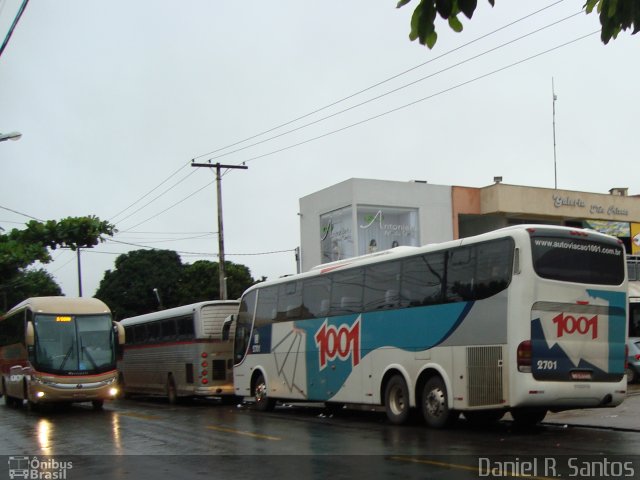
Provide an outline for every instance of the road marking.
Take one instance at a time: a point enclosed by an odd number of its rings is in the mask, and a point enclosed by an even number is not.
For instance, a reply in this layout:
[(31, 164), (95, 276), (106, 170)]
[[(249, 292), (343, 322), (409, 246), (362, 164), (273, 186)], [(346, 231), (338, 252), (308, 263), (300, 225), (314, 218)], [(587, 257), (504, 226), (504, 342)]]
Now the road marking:
[(207, 426), (206, 428), (213, 430), (240, 435), (248, 436), (254, 438), (260, 439), (278, 441), (282, 439), (279, 437), (272, 436), (255, 433), (252, 432), (242, 431), (230, 428), (217, 426)]
[[(460, 470), (471, 471), (479, 475), (481, 471), (478, 466), (472, 466), (460, 464), (456, 464), (420, 458), (404, 456), (391, 456), (389, 459), (404, 462), (415, 463), (429, 465), (451, 469), (456, 469)], [(538, 477), (504, 470), (504, 477), (515, 478), (525, 478), (533, 480), (552, 480), (548, 477)]]

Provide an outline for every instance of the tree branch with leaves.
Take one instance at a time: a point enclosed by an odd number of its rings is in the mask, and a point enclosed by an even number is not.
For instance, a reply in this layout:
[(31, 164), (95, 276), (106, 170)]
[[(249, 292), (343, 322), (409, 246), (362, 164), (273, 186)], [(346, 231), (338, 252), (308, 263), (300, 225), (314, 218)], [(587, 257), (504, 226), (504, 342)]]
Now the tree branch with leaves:
[[(462, 13), (467, 19), (471, 19), (477, 7), (477, 0), (419, 0), (411, 19), (411, 27), (409, 37), (411, 41), (417, 40), (431, 50), (437, 42), (436, 21), (438, 15), (447, 22), (452, 30), (459, 33), (464, 29), (459, 17)], [(640, 29), (640, 0), (588, 0), (584, 6), (586, 14), (591, 14), (594, 10), (598, 12), (601, 25), (601, 40), (605, 45), (622, 31), (632, 29), (632, 34), (636, 34)], [(413, 0), (399, 0), (396, 8), (400, 8), (410, 3)], [(492, 7), (495, 5), (495, 0), (487, 0)]]

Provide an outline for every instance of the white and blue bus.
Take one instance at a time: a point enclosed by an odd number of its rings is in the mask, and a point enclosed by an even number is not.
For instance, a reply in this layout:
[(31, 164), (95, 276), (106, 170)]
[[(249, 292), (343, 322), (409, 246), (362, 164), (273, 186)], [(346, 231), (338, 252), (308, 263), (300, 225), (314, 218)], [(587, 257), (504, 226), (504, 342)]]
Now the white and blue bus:
[(233, 397), (233, 331), (225, 330), (224, 322), (227, 317), (238, 312), (238, 300), (200, 302), (123, 319), (120, 323), (124, 327), (126, 339), (122, 356), (118, 362), (119, 377), (123, 395), (138, 394), (167, 396), (170, 403), (176, 403), (180, 397), (202, 397), (217, 396), (230, 401)]
[(522, 225), (445, 243), (420, 247), (403, 247), (323, 265), (305, 273), (255, 285), (244, 292), (236, 321), (234, 381), (236, 396), (254, 397), (257, 410), (271, 410), (277, 400), (326, 402), (328, 406), (359, 404), (383, 406), (391, 423), (405, 423), (412, 408), (420, 409), (428, 426), (439, 428), (452, 424), (462, 411), (469, 421), (483, 422), (497, 420), (508, 410), (516, 422), (532, 425), (542, 420), (547, 412), (579, 408), (613, 407), (621, 403), (626, 396), (625, 345), (627, 335), (626, 296), (627, 282), (624, 246), (615, 238), (592, 231), (543, 225)]

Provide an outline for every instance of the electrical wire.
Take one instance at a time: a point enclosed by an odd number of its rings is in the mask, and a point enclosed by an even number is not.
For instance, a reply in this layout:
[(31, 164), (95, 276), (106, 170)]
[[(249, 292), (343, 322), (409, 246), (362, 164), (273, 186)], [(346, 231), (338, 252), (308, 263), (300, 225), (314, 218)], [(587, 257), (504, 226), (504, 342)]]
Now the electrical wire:
[(228, 152), (222, 153), (209, 159), (214, 160), (248, 149), (306, 128), (368, 104), (421, 82), (458, 67), (496, 51), (542, 31), (557, 25), (582, 13), (581, 11), (574, 14), (530, 32), (473, 56), (413, 81), (351, 106), (344, 109), (279, 134)]
[(497, 69), (444, 89), (437, 92), (392, 109), (345, 126), (311, 138), (302, 141), (267, 153), (259, 155), (243, 160), (242, 163), (244, 164), (298, 147), (338, 133), (369, 122), (399, 111), (431, 99), (501, 72), (551, 52), (580, 41), (601, 32), (597, 30), (546, 50), (530, 56)]
[(110, 222), (114, 221), (120, 215), (141, 201), (175, 176), (180, 171), (191, 163), (191, 161), (188, 161), (175, 171), (159, 184), (127, 207), (109, 218)]
[(29, 0), (23, 0), (23, 2), (5, 38), (0, 48), (0, 56), (1, 56), (9, 42), (10, 38), (11, 38), (14, 31), (28, 4)]
[[(344, 102), (373, 89), (378, 87), (449, 55), (468, 46), (478, 42), (512, 26), (536, 15), (563, 2), (565, 0), (559, 0), (553, 3), (522, 17), (479, 37), (446, 52), (429, 60), (412, 67), (340, 99), (303, 115), (248, 137), (212, 151), (193, 157), (196, 159), (215, 154), (272, 132), (306, 118)], [(222, 155), (213, 158), (218, 158)]]
[[(314, 125), (365, 105), (397, 92), (449, 70), (481, 57), (574, 17), (583, 12), (581, 11), (545, 26), (498, 46), (471, 57), (456, 64), (424, 77), (337, 112), (281, 133), (240, 148), (214, 156), (210, 161), (239, 152), (265, 143)], [(445, 53), (390, 77), (386, 79), (309, 113), (242, 140), (210, 152), (196, 156), (193, 160), (227, 149), (276, 130), (322, 111), (382, 85), (468, 46), (540, 13), (565, 1), (559, 0), (466, 43)], [(266, 154), (253, 157), (246, 161), (251, 161), (299, 146), (343, 130), (342, 128), (331, 133), (319, 136)], [(152, 203), (173, 188), (173, 186), (119, 221), (121, 222), (129, 218)], [(155, 218), (185, 200), (185, 198), (172, 205), (166, 209), (144, 220), (136, 226)], [(220, 176), (225, 176), (230, 170), (225, 170)], [(177, 171), (167, 179), (163, 183), (177, 173)], [(149, 191), (143, 198), (149, 195)]]

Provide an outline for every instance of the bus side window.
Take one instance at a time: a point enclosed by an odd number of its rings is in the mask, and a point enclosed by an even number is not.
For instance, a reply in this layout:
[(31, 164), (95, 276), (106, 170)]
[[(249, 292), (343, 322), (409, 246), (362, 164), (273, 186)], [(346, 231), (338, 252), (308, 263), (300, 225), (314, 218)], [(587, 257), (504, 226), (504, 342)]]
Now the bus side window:
[(332, 280), (330, 315), (336, 315), (354, 313), (362, 310), (362, 306), (364, 285), (364, 269), (355, 269), (347, 271), (334, 273)]
[(446, 302), (470, 301), (475, 298), (475, 293), (474, 289), (475, 285), (476, 265), (476, 254), (474, 246), (453, 249), (448, 251), (447, 262), (447, 274), (446, 297)]
[(330, 300), (330, 289), (331, 285), (330, 278), (325, 276), (307, 279), (303, 280), (303, 312), (305, 312), (306, 318), (322, 318), (327, 316), (329, 312)]
[(297, 319), (301, 317), (302, 297), (302, 282), (300, 281), (280, 284), (278, 296), (278, 312), (277, 317), (278, 321), (285, 321)]
[(367, 311), (396, 308), (399, 306), (400, 270), (400, 261), (393, 261), (370, 266), (365, 269), (364, 295), (364, 310)]
[(511, 280), (513, 256), (513, 242), (509, 239), (502, 239), (504, 240), (492, 241), (476, 245), (477, 253), (476, 282), (475, 287), (475, 299), (480, 299), (487, 298), (496, 294), (503, 290), (507, 287)]
[(259, 290), (256, 312), (255, 327), (259, 327), (270, 324), (277, 319), (277, 306), (278, 286), (274, 286), (268, 287)]
[(161, 337), (163, 341), (171, 341), (176, 339), (177, 335), (177, 328), (176, 324), (175, 319), (171, 318), (167, 319), (161, 321)]
[(190, 340), (194, 338), (195, 334), (193, 318), (192, 316), (185, 316), (177, 319), (178, 337), (181, 340)]
[(407, 259), (402, 262), (402, 281), (400, 290), (401, 306), (408, 307), (427, 305), (434, 305), (442, 302), (442, 296), (444, 272), (444, 253), (438, 252)]

